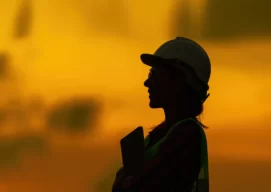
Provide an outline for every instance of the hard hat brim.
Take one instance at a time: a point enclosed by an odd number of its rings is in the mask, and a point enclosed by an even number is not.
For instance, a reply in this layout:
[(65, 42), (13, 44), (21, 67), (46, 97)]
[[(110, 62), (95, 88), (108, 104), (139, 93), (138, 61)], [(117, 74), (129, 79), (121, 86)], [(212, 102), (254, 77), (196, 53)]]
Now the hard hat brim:
[(152, 54), (148, 54), (144, 53), (143, 55), (142, 53), (140, 57), (142, 62), (147, 65), (153, 67), (154, 67), (171, 68), (174, 61), (176, 61), (176, 59), (166, 59)]

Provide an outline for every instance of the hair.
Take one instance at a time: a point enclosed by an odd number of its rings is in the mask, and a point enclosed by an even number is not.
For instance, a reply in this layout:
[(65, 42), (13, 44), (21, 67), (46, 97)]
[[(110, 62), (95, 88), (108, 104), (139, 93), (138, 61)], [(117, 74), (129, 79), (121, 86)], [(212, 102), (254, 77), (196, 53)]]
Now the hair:
[(193, 118), (204, 128), (208, 128), (207, 126), (203, 124), (201, 120), (201, 116), (204, 110), (204, 108), (202, 100), (197, 92), (192, 89), (188, 84), (186, 92), (181, 93), (184, 94), (184, 101), (187, 112), (189, 116)]
[(208, 128), (207, 126), (203, 124), (201, 120), (201, 116), (204, 110), (202, 99), (200, 94), (193, 89), (188, 83), (185, 77), (185, 76), (184, 72), (183, 75), (180, 76), (180, 72), (177, 73), (179, 73), (178, 78), (183, 86), (180, 88), (180, 92), (181, 98), (182, 98), (180, 102), (182, 107), (184, 107), (187, 113), (187, 116), (190, 117), (194, 118), (203, 128)]

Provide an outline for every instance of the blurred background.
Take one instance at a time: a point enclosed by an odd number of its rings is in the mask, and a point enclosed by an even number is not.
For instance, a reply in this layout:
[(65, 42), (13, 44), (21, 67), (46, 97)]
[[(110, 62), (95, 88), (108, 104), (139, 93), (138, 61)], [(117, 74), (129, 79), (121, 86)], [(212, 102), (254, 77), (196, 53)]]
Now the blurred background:
[(149, 69), (140, 62), (139, 55), (144, 52), (151, 53), (162, 43), (177, 36), (184, 36), (195, 39), (206, 49), (212, 62), (212, 74), (210, 82), (210, 96), (205, 105), (205, 110), (201, 119), (209, 128), (206, 132), (208, 137), (210, 166), (211, 192), (241, 192), (271, 191), (270, 179), (271, 167), (271, 111), (270, 107), (271, 87), (271, 67), (270, 63), (271, 37), (271, 14), (269, 10), (271, 2), (264, 0), (163, 0), (157, 1), (147, 0), (0, 0), (0, 176), (0, 192), (109, 192), (116, 172), (121, 163), (119, 140), (139, 125), (144, 126), (146, 134), (154, 126), (163, 120), (162, 110), (149, 110), (147, 90), (142, 86)]

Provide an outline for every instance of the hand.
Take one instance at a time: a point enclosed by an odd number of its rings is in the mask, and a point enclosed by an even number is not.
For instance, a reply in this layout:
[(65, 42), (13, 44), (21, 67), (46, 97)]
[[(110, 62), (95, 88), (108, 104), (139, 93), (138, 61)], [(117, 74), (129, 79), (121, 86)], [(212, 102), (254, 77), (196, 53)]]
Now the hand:
[(125, 177), (125, 172), (123, 167), (122, 167), (117, 171), (115, 180), (113, 184), (113, 189), (116, 188), (118, 188), (119, 184), (120, 186), (122, 182)]
[(121, 167), (116, 174), (116, 180), (118, 180), (125, 177), (125, 172), (123, 167)]
[(119, 185), (121, 185), (123, 189), (124, 188), (129, 188), (133, 182), (135, 178), (132, 176), (126, 175), (123, 167), (119, 169), (116, 175), (116, 178), (114, 184), (115, 187)]

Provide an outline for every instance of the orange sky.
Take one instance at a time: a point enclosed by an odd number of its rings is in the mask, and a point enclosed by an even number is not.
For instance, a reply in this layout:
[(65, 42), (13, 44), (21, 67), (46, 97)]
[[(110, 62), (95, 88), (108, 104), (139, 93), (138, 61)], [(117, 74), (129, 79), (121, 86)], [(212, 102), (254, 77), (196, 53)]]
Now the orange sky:
[[(93, 26), (93, 30), (86, 29), (87, 22), (94, 23), (95, 18), (89, 21), (78, 11), (78, 7), (73, 8), (68, 5), (62, 6), (61, 1), (51, 1), (39, 0), (34, 3), (34, 16), (32, 36), (19, 42), (11, 39), (12, 22), (19, 2), (14, 0), (0, 2), (1, 15), (0, 20), (1, 27), (0, 36), (0, 48), (9, 50), (14, 57), (13, 63), (24, 76), (24, 90), (26, 94), (35, 93), (43, 94), (49, 101), (66, 96), (77, 94), (95, 94), (102, 95), (107, 103), (104, 116), (108, 120), (103, 122), (101, 133), (111, 135), (118, 129), (129, 127), (133, 128), (139, 124), (149, 127), (162, 120), (162, 112), (148, 110), (148, 100), (145, 88), (142, 85), (148, 73), (148, 67), (141, 65), (138, 55), (143, 52), (153, 52), (158, 45), (168, 38), (167, 22), (169, 21), (172, 2), (164, 3), (156, 3), (156, 12), (150, 15), (148, 11), (143, 9), (140, 2), (136, 3), (130, 0), (130, 16), (130, 32), (125, 36), (114, 36), (104, 30), (103, 34)], [(270, 95), (271, 80), (269, 78), (271, 67), (264, 71), (258, 70), (258, 66), (268, 66), (269, 59), (265, 56), (271, 48), (270, 42), (249, 39), (237, 42), (231, 42), (215, 43), (201, 42), (209, 53), (213, 64), (210, 86), (211, 95), (206, 104), (206, 109), (204, 115), (204, 122), (218, 130), (226, 129), (233, 131), (240, 131), (246, 128), (238, 125), (250, 125), (261, 121), (267, 128), (263, 128), (270, 136), (270, 130), (267, 129), (268, 122), (264, 117), (270, 114), (270, 108), (266, 104)], [(122, 101), (124, 106), (120, 109), (115, 109), (110, 106), (110, 97)], [(260, 60), (252, 59), (254, 54), (263, 59)], [(92, 7), (85, 1), (81, 1), (82, 5)], [(150, 25), (149, 20), (157, 19)], [(253, 126), (249, 129), (259, 129)], [(248, 65), (252, 66), (248, 71)], [(71, 5), (75, 2), (70, 0)], [(145, 26), (144, 31), (141, 26)]]
[[(40, 94), (50, 102), (66, 97), (79, 94), (89, 94), (100, 95), (104, 102), (104, 109), (103, 118), (94, 142), (100, 144), (105, 141), (113, 146), (117, 146), (119, 138), (139, 125), (143, 125), (147, 134), (149, 128), (160, 122), (163, 118), (162, 110), (149, 110), (147, 93), (143, 85), (149, 69), (140, 63), (139, 56), (142, 52), (153, 52), (161, 43), (169, 38), (168, 23), (171, 17), (170, 13), (174, 4), (174, 0), (160, 1), (148, 0), (123, 1), (128, 7), (127, 26), (123, 28), (123, 35), (115, 35), (113, 27), (105, 27), (113, 22), (111, 17), (106, 19), (105, 26), (99, 25), (105, 15), (98, 17), (93, 16), (86, 17), (94, 1), (80, 0), (34, 0), (34, 16), (32, 35), (26, 39), (16, 42), (10, 38), (16, 11), (20, 2), (16, 0), (0, 0), (0, 7), (0, 50), (8, 50), (13, 56), (13, 64), (23, 78), (22, 84), (25, 95)], [(271, 93), (271, 69), (270, 60), (271, 40), (252, 38), (229, 42), (201, 42), (209, 53), (212, 61), (212, 74), (210, 82), (210, 96), (206, 103), (202, 121), (210, 127), (207, 132), (211, 157), (224, 159), (253, 160), (271, 160), (271, 155), (269, 151), (271, 133), (270, 110), (269, 100)], [(198, 4), (191, 4), (203, 6), (203, 0), (194, 0)], [(155, 11), (150, 14), (150, 8)], [(195, 23), (199, 22), (195, 17)], [(69, 165), (73, 164), (72, 159)]]

